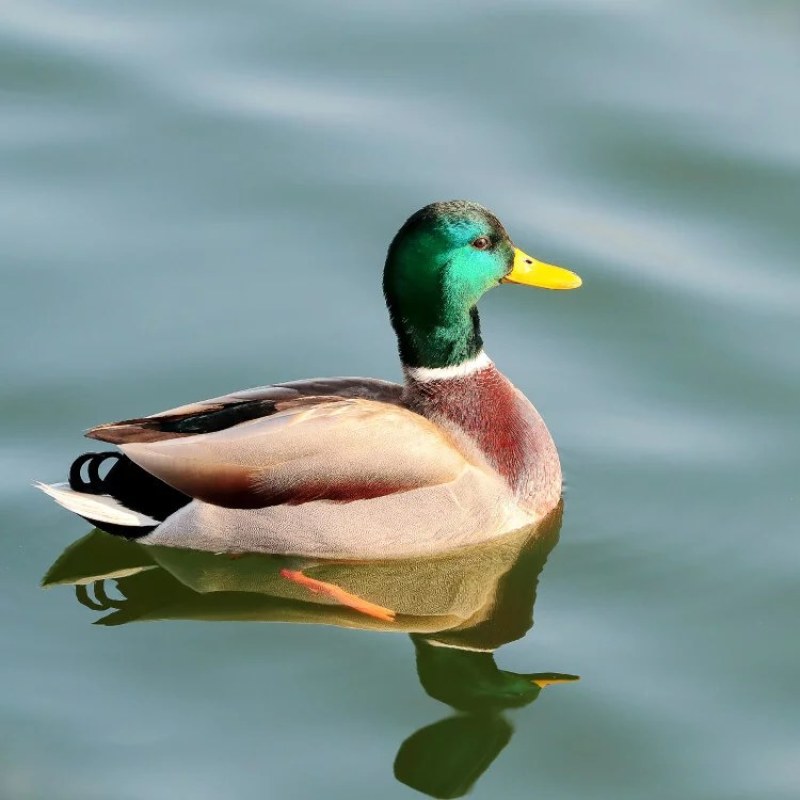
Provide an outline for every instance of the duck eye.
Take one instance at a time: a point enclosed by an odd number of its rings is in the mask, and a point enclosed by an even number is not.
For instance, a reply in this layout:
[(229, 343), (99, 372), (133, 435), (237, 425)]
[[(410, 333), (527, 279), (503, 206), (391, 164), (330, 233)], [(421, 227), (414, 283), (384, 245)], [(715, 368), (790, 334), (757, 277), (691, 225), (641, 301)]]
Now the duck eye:
[(472, 242), (473, 247), (479, 250), (483, 250), (488, 249), (491, 245), (491, 240), (485, 236), (481, 236)]

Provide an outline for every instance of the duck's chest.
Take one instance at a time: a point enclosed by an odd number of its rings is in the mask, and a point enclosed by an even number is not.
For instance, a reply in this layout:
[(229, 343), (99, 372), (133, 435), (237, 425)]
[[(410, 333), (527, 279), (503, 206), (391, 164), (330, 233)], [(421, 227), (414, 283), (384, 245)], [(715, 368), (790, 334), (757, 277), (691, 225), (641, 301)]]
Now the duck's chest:
[(423, 382), (408, 379), (404, 397), (408, 406), (432, 420), (465, 436), (480, 452), (494, 470), (502, 476), (521, 503), (540, 513), (545, 513), (558, 503), (561, 492), (561, 471), (557, 450), (542, 418), (528, 401), (493, 365), (469, 375)]

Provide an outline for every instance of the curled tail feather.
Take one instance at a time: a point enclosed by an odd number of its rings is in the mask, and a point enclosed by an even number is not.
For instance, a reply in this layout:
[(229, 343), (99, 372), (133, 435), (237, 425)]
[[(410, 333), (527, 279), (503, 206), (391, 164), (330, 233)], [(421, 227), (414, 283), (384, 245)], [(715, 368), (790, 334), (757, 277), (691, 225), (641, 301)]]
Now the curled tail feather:
[[(109, 533), (129, 538), (139, 538), (148, 534), (173, 513), (192, 499), (150, 475), (119, 452), (84, 453), (74, 461), (69, 472), (69, 482), (53, 484), (35, 483), (37, 487), (54, 499), (61, 506), (79, 515), (95, 526)], [(101, 468), (111, 459), (114, 463), (104, 476), (101, 472)]]

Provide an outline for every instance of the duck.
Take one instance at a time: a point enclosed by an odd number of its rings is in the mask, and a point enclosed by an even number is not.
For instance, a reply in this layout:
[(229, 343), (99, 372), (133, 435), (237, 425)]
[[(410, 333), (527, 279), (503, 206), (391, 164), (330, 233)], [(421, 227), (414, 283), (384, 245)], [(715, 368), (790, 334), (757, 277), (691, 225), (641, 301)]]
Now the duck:
[(117, 451), (84, 453), (72, 463), (67, 482), (36, 485), (56, 502), (107, 533), (147, 544), (224, 553), (264, 553), (332, 559), (407, 558), (472, 545), (539, 523), (560, 504), (563, 476), (556, 446), (539, 412), (498, 368), (484, 350), (477, 304), (486, 291), (505, 283), (563, 291), (581, 286), (581, 278), (572, 271), (537, 260), (516, 247), (494, 213), (469, 200), (430, 203), (410, 216), (390, 242), (383, 271), (383, 291), (402, 366), (403, 383), (360, 377), (316, 378), (256, 387), (142, 417), (98, 425), (85, 433), (89, 438), (117, 446)]

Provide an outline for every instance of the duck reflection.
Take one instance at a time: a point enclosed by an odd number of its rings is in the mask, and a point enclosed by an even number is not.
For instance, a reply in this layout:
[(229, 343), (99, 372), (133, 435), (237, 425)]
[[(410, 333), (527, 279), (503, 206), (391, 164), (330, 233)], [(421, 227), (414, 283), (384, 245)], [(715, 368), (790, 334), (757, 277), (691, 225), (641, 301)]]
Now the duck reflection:
[(96, 530), (69, 546), (48, 571), (43, 585), (72, 584), (79, 603), (102, 615), (95, 624), (111, 626), (138, 621), (171, 619), (313, 623), (410, 634), (415, 649), (418, 676), (425, 693), (453, 708), (455, 714), (416, 731), (402, 743), (394, 764), (394, 775), (403, 783), (434, 798), (454, 798), (464, 795), (504, 749), (514, 731), (503, 712), (532, 704), (546, 685), (577, 680), (577, 676), (550, 672), (516, 673), (498, 668), (494, 652), (504, 644), (520, 638), (531, 628), (538, 577), (559, 537), (561, 508), (541, 524), (483, 544), (423, 558), (363, 562), (324, 561), (261, 555), (230, 556), (135, 544)]

